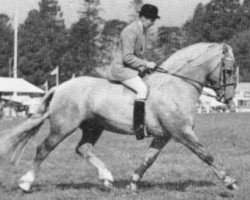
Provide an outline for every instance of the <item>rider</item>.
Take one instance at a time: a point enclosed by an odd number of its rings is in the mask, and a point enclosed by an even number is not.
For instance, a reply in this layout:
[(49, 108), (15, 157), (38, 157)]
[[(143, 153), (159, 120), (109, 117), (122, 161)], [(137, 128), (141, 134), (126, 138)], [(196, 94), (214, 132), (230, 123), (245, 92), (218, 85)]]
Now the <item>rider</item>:
[(141, 9), (139, 13), (139, 20), (135, 21), (124, 28), (120, 35), (120, 39), (115, 53), (114, 58), (110, 66), (109, 72), (112, 80), (116, 80), (135, 91), (136, 95), (134, 107), (134, 126), (133, 126), (136, 137), (138, 140), (144, 138), (144, 121), (145, 105), (145, 101), (147, 97), (148, 90), (146, 85), (143, 81), (139, 75), (139, 71), (147, 68), (152, 69), (156, 68), (156, 63), (148, 61), (142, 58), (145, 50), (146, 42), (145, 38), (146, 32), (154, 23), (157, 18), (161, 18), (158, 15), (158, 9), (156, 6), (149, 4), (144, 4)]

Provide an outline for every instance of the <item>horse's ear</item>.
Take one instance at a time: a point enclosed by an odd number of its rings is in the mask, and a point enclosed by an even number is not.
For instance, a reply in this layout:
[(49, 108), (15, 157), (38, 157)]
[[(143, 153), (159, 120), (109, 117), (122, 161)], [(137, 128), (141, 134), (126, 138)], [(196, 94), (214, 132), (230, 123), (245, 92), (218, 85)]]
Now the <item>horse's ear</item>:
[(228, 50), (228, 45), (227, 44), (223, 44), (223, 54), (229, 53), (228, 52), (229, 48)]

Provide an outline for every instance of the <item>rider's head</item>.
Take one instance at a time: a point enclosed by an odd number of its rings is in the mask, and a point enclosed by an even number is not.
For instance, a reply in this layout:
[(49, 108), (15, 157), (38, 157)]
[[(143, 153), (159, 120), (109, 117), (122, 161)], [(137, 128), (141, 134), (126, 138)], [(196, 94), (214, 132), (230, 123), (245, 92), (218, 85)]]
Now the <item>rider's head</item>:
[(140, 13), (139, 11), (139, 16), (143, 24), (143, 26), (146, 30), (147, 29), (153, 25), (155, 20), (161, 18), (158, 15), (158, 8), (156, 6), (149, 4), (144, 4), (142, 7)]

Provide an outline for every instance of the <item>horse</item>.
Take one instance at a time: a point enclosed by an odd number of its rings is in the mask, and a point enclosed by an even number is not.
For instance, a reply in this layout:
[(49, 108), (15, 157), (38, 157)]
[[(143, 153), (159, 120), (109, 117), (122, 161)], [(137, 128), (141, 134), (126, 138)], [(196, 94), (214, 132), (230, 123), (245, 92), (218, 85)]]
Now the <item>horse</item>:
[[(235, 60), (232, 48), (226, 43), (197, 43), (177, 51), (156, 68), (154, 72), (143, 78), (149, 89), (149, 93), (145, 109), (145, 125), (148, 136), (153, 138), (143, 161), (133, 173), (129, 185), (131, 191), (138, 191), (138, 183), (146, 171), (154, 162), (161, 151), (171, 139), (183, 144), (209, 166), (228, 189), (237, 189), (238, 185), (235, 179), (230, 176), (215, 160), (212, 154), (208, 152), (199, 141), (194, 131), (194, 118), (198, 101), (204, 86), (214, 89), (219, 100), (229, 105), (233, 98), (236, 85)], [(49, 90), (45, 96), (37, 112), (18, 126), (2, 132), (0, 136), (0, 155), (14, 163), (18, 160), (30, 138), (34, 137), (46, 119), (50, 121), (50, 131), (48, 136), (37, 148), (36, 154), (31, 169), (20, 178), (19, 187), (26, 192), (30, 191), (37, 175), (40, 170), (40, 166), (52, 150), (79, 127), (82, 132), (82, 137), (75, 149), (76, 153), (82, 158), (85, 159), (97, 169), (99, 178), (104, 186), (112, 188), (114, 179), (110, 170), (91, 150), (104, 130), (120, 134), (133, 135), (133, 104), (135, 96), (134, 92), (120, 84), (102, 78), (83, 76), (65, 82), (60, 85)]]

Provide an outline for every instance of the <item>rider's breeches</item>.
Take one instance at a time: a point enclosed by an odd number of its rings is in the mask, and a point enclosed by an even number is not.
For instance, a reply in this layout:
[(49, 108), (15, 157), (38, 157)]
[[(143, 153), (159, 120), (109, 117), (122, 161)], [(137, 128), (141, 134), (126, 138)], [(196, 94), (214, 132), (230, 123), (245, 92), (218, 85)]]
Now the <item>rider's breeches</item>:
[(136, 93), (136, 100), (146, 100), (148, 94), (148, 90), (146, 85), (143, 81), (139, 76), (123, 81), (122, 83), (129, 88), (135, 91)]

